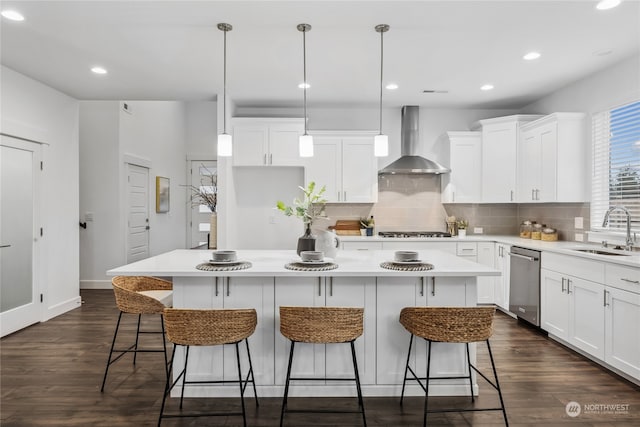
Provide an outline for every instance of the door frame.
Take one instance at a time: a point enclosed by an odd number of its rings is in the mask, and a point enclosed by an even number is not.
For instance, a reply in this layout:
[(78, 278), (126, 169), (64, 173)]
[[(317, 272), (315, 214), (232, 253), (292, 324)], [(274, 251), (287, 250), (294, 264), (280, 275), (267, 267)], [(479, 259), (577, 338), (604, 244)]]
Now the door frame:
[[(18, 142), (5, 145), (33, 152), (34, 157), (33, 184), (33, 215), (32, 234), (33, 238), (32, 253), (32, 301), (28, 305), (33, 304), (30, 319), (25, 322), (20, 319), (21, 314), (17, 311), (26, 306), (15, 307), (4, 313), (0, 313), (0, 338), (44, 320), (44, 301), (46, 297), (41, 278), (42, 271), (40, 267), (42, 263), (42, 245), (41, 241), (44, 237), (37, 231), (43, 227), (42, 222), (42, 178), (44, 151), (42, 146), (49, 144), (5, 133), (0, 133), (3, 138), (10, 138)], [(36, 166), (40, 162), (40, 169)]]

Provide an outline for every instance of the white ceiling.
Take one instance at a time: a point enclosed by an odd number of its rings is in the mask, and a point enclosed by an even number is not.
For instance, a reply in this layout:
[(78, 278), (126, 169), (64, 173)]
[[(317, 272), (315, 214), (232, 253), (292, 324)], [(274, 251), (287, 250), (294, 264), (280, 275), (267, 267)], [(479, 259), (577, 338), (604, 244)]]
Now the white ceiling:
[[(396, 82), (401, 88), (383, 93), (385, 108), (408, 104), (444, 108), (519, 108), (559, 88), (640, 52), (640, 0), (626, 0), (617, 8), (603, 12), (595, 10), (595, 0), (530, 1), (174, 1), (0, 1), (2, 9), (17, 9), (27, 18), (22, 23), (1, 19), (1, 63), (79, 99), (213, 100), (221, 90), (223, 33), (216, 28), (218, 22), (229, 22), (234, 28), (228, 35), (228, 95), (239, 107), (301, 107), (302, 91), (296, 87), (302, 80), (302, 35), (295, 25), (308, 22), (314, 28), (307, 34), (308, 106), (377, 106), (379, 93), (380, 35), (373, 30), (376, 24), (387, 23), (392, 28), (385, 35), (385, 82)], [(96, 76), (88, 70), (97, 63), (110, 70), (107, 76)], [(523, 61), (522, 56), (533, 49), (543, 55), (536, 61)], [(484, 92), (478, 88), (487, 82), (496, 85), (494, 91)], [(422, 94), (423, 89), (447, 90), (447, 94)], [(604, 50), (613, 50), (608, 56), (595, 54)]]

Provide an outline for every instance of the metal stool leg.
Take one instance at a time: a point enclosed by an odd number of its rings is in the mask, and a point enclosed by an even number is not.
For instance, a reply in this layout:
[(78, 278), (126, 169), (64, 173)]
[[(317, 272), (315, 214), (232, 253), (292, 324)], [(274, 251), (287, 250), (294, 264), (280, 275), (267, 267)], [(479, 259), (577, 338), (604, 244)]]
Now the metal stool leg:
[(470, 361), (469, 344), (470, 343), (464, 343), (466, 344), (466, 348), (467, 364), (469, 376), (468, 377), (469, 381), (471, 398), (472, 402), (476, 402), (475, 401), (473, 390), (472, 375), (472, 370)]
[(425, 384), (425, 401), (424, 412), (423, 427), (426, 427), (427, 423), (428, 405), (429, 382), (430, 376), (430, 366), (431, 352), (432, 342), (429, 340), (427, 340), (428, 345), (427, 360), (427, 368)]
[(134, 349), (134, 354), (133, 363), (135, 366), (137, 357), (138, 341), (139, 337), (140, 329), (141, 318), (142, 314), (139, 314), (138, 317), (136, 335), (136, 337)]
[[(170, 378), (168, 375), (166, 382), (165, 388), (162, 401), (160, 414), (158, 422), (158, 427), (160, 427), (166, 401), (167, 396), (169, 393), (172, 387), (170, 380)], [(169, 371), (172, 370), (173, 366), (173, 362), (175, 357), (175, 354), (176, 346), (174, 346), (172, 351), (172, 355), (171, 360), (169, 366)]]
[(365, 412), (360, 380), (355, 349), (354, 341), (351, 341), (350, 343), (353, 363), (358, 397), (359, 406), (361, 410), (363, 420), (363, 424), (365, 427), (367, 426)]
[(235, 350), (237, 362), (238, 376), (239, 380), (240, 394), (241, 404), (242, 408), (243, 426), (246, 427), (246, 415), (244, 398), (243, 385), (241, 368), (238, 341), (235, 344)]
[(106, 380), (108, 372), (111, 362), (112, 355), (118, 332), (120, 323), (122, 316), (123, 313), (124, 312), (120, 311), (112, 342), (109, 354), (108, 360), (106, 366), (102, 384), (101, 387), (101, 392), (105, 391), (104, 390)]
[(170, 375), (169, 371), (167, 355), (166, 336), (165, 332), (164, 325), (163, 315), (161, 313), (160, 318), (161, 325), (163, 344), (165, 365), (166, 376), (168, 380)]
[(249, 364), (249, 372), (251, 377), (251, 381), (253, 386), (254, 395), (256, 406), (259, 406), (259, 404), (256, 387), (254, 373), (252, 366), (252, 362), (250, 352), (249, 346), (248, 339), (245, 339), (246, 346)]
[(405, 388), (407, 377), (407, 373), (409, 368), (409, 364), (412, 346), (414, 336), (415, 335), (411, 334), (409, 347), (405, 369), (401, 395), (400, 403), (401, 405), (403, 404), (403, 400)]
[(183, 380), (181, 389), (180, 408), (181, 410), (183, 407), (183, 401), (185, 385), (186, 382), (187, 368), (189, 353), (190, 346), (186, 346), (185, 358), (184, 365), (183, 376)]
[(490, 345), (487, 338), (486, 342), (489, 354), (493, 372), (494, 373), (494, 377), (496, 381), (496, 388), (498, 392), (499, 397), (502, 411), (506, 427), (510, 426), (509, 425), (502, 395), (494, 362)]
[(284, 395), (283, 400), (282, 407), (281, 411), (280, 426), (281, 427), (283, 426), (284, 416), (287, 404), (288, 395), (292, 364), (295, 342), (291, 340), (291, 345), (289, 358), (286, 378)]

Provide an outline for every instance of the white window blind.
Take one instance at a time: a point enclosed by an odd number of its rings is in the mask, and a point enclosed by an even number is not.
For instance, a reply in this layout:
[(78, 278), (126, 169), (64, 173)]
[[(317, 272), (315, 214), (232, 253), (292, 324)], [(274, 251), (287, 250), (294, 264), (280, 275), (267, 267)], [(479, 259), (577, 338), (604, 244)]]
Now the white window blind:
[(608, 209), (615, 206), (625, 207), (631, 214), (631, 226), (633, 232), (640, 232), (640, 100), (632, 103), (606, 111), (594, 114), (592, 123), (593, 163), (591, 213), (591, 230), (599, 230), (626, 231), (626, 216), (620, 209), (611, 213), (607, 228), (602, 227), (604, 216)]

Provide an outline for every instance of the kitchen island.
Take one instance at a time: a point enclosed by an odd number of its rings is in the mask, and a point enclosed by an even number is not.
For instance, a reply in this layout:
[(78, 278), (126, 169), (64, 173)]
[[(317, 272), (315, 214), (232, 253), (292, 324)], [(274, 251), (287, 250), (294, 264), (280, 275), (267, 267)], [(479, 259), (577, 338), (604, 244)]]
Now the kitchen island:
[[(407, 306), (476, 306), (476, 277), (481, 276), (498, 276), (500, 271), (436, 250), (419, 251), (420, 259), (433, 265), (433, 269), (424, 271), (399, 271), (382, 268), (380, 263), (393, 260), (394, 251), (340, 251), (334, 261), (339, 267), (324, 271), (296, 271), (285, 268), (285, 264), (299, 259), (293, 251), (238, 250), (238, 260), (251, 262), (251, 268), (231, 271), (202, 271), (195, 267), (211, 259), (211, 251), (176, 250), (107, 271), (109, 275), (142, 275), (172, 277), (174, 288), (173, 305), (177, 308), (256, 308), (259, 324), (249, 340), (259, 396), (281, 396), (283, 392), (289, 344), (279, 333), (278, 307), (284, 305), (313, 306), (351, 306), (364, 307), (364, 335), (355, 341), (363, 393), (369, 396), (391, 396), (400, 394), (410, 334), (398, 322), (400, 310)], [(349, 347), (342, 345), (301, 344), (297, 349), (292, 371), (297, 377), (312, 376), (353, 377)], [(192, 348), (189, 361), (189, 378), (195, 380), (238, 378), (232, 346)], [(463, 375), (466, 370), (464, 346), (439, 343), (434, 345), (432, 356), (432, 375), (437, 376)], [(291, 396), (355, 396), (355, 388), (347, 382), (322, 383), (316, 381), (291, 385)], [(441, 380), (431, 382), (430, 395), (465, 395), (469, 393), (468, 383), (462, 380)], [(226, 386), (194, 385), (185, 389), (186, 396), (234, 396), (237, 389)], [(416, 347), (417, 373), (424, 375), (426, 367), (426, 345), (420, 342)], [(421, 395), (422, 391), (419, 386), (412, 384), (407, 389), (408, 395)], [(182, 352), (180, 348), (176, 353), (176, 363), (182, 365)], [(246, 355), (243, 355), (243, 370), (247, 367)], [(475, 347), (470, 357), (475, 361)], [(478, 391), (474, 375), (474, 391)], [(177, 386), (173, 393), (180, 393)]]

